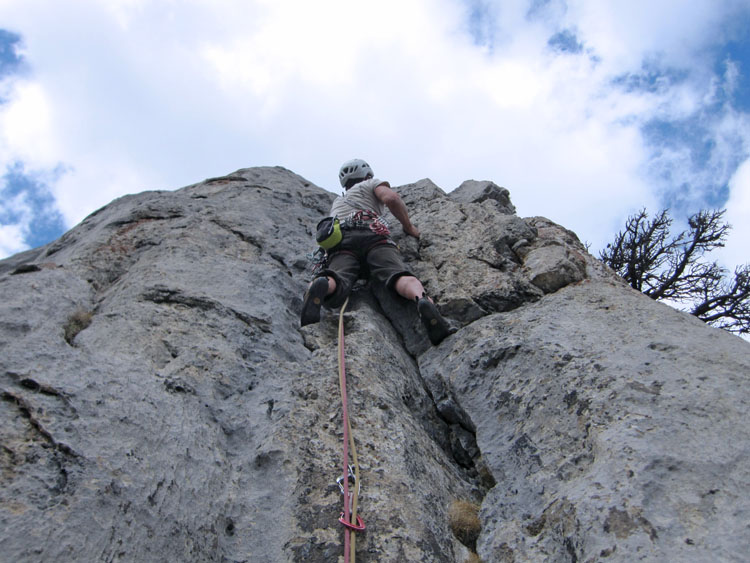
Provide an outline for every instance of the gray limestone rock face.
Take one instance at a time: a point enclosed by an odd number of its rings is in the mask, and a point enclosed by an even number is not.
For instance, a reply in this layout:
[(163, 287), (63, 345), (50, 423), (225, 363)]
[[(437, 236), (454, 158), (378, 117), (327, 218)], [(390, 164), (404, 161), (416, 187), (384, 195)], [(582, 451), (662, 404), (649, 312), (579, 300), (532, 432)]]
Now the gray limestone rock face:
[(420, 370), (432, 393), (443, 394), (447, 388), (476, 429), (476, 442), (497, 483), (482, 502), (483, 530), (477, 550), (485, 561), (743, 561), (750, 550), (747, 522), (750, 472), (747, 382), (750, 371), (750, 351), (746, 342), (615, 283), (601, 280), (571, 285), (532, 304), (507, 313), (491, 315), (463, 329), (461, 336), (420, 356)]
[[(324, 309), (321, 323), (299, 328), (302, 296), (310, 278), (315, 224), (328, 213), (334, 195), (278, 167), (244, 169), (177, 190), (128, 195), (97, 211), (57, 241), (0, 261), (0, 559), (12, 561), (343, 561), (342, 499), (336, 480), (342, 473), (342, 417), (337, 365), (338, 311)], [(354, 290), (343, 316), (349, 408), (361, 471), (360, 514), (368, 527), (357, 539), (357, 561), (463, 562), (474, 547), (485, 561), (743, 560), (748, 547), (748, 343), (634, 293), (585, 251), (574, 234), (544, 218), (518, 218), (505, 189), (488, 182), (467, 182), (449, 195), (427, 179), (398, 188), (422, 237), (407, 237), (391, 216), (392, 233), (408, 264), (458, 332), (432, 348), (412, 304), (376, 284), (363, 283)], [(457, 499), (481, 505), (479, 539), (467, 548), (452, 532), (450, 508)]]
[(505, 188), (498, 186), (490, 181), (483, 181), (467, 180), (456, 189), (451, 192), (451, 199), (465, 203), (480, 203), (486, 200), (494, 200), (498, 205), (498, 209), (502, 210), (504, 213), (515, 214), (516, 210), (510, 199), (510, 192)]
[(599, 265), (593, 264), (587, 259), (585, 250), (575, 234), (541, 217), (525, 219), (537, 232), (538, 236), (531, 243), (521, 240), (515, 250), (517, 254), (523, 256), (523, 265), (526, 273), (532, 284), (540, 289), (545, 293), (552, 293), (565, 286), (579, 282), (595, 275), (594, 269), (601, 272), (603, 268)]

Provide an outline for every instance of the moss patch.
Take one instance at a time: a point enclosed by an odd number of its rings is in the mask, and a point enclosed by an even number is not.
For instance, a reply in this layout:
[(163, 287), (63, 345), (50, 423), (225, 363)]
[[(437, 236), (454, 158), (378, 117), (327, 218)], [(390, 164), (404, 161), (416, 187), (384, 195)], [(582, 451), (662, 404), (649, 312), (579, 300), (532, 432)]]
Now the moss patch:
[(79, 333), (90, 325), (93, 317), (93, 312), (79, 309), (70, 316), (64, 328), (64, 338), (69, 345), (74, 346), (74, 342), (75, 338)]
[(466, 500), (456, 500), (451, 505), (449, 511), (449, 521), (450, 527), (453, 533), (459, 541), (473, 551), (476, 551), (476, 544), (481, 528), (481, 522), (479, 518), (479, 505)]

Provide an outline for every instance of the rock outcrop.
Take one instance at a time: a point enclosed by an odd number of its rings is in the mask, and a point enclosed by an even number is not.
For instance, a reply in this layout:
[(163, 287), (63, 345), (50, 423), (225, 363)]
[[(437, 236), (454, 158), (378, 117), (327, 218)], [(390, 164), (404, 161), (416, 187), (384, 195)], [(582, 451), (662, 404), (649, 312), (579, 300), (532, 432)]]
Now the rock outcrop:
[[(1, 422), (0, 554), (7, 561), (338, 561), (343, 553), (339, 488), (342, 430), (336, 362), (337, 311), (326, 311), (320, 324), (298, 328), (315, 223), (327, 212), (334, 195), (281, 168), (252, 168), (170, 192), (145, 192), (116, 200), (49, 245), (0, 261), (0, 366)], [(746, 342), (633, 292), (587, 253), (574, 234), (544, 218), (518, 218), (506, 190), (490, 182), (468, 181), (448, 195), (428, 180), (398, 188), (423, 234), (419, 241), (393, 229), (405, 257), (458, 331), (433, 348), (420, 328), (413, 304), (365, 283), (353, 293), (345, 317), (349, 405), (362, 471), (360, 510), (368, 529), (358, 537), (357, 561), (464, 562), (475, 550), (484, 561), (744, 561), (750, 550), (748, 528), (750, 348)], [(449, 510), (457, 499), (479, 506), (480, 535), (456, 533)]]

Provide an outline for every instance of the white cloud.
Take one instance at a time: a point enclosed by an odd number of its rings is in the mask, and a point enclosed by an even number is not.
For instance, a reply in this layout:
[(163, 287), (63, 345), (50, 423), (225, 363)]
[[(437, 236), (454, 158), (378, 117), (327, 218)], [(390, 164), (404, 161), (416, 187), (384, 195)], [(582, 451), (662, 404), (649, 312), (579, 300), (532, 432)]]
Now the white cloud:
[(0, 257), (4, 257), (14, 253), (28, 249), (28, 245), (24, 241), (27, 228), (32, 216), (32, 211), (23, 193), (10, 196), (2, 192), (5, 190), (0, 190), (0, 194), (3, 194), (3, 199), (0, 203), (0, 219), (5, 218), (13, 219), (5, 224), (0, 223)]
[(26, 81), (17, 81), (10, 90), (8, 101), (0, 107), (0, 154), (6, 162), (12, 159), (40, 162), (48, 164), (55, 162), (55, 158), (61, 151), (55, 140), (50, 134), (53, 129), (51, 122), (49, 98), (40, 84)]
[(730, 182), (730, 195), (727, 205), (726, 221), (732, 226), (726, 247), (717, 251), (723, 263), (728, 269), (733, 270), (736, 265), (750, 264), (750, 251), (748, 245), (750, 241), (750, 158), (737, 169)]
[[(470, 4), (459, 0), (385, 0), (376, 4), (345, 1), (135, 0), (44, 2), (37, 0), (6, 0), (0, 7), (0, 22), (23, 36), (32, 78), (16, 87), (17, 100), (5, 109), (0, 157), (7, 163), (20, 158), (33, 170), (65, 164), (69, 169), (52, 188), (69, 224), (123, 193), (177, 187), (247, 166), (280, 164), (331, 190), (337, 189), (336, 174), (340, 162), (354, 156), (368, 158), (378, 174), (398, 185), (428, 176), (447, 191), (469, 178), (490, 179), (507, 187), (521, 215), (548, 215), (599, 247), (620, 227), (628, 214), (643, 206), (656, 209), (658, 183), (647, 169), (677, 172), (690, 160), (681, 146), (657, 155), (643, 143), (639, 128), (651, 118), (689, 118), (714, 102), (723, 82), (712, 83), (706, 48), (721, 34), (721, 24), (738, 3), (696, 0), (687, 11), (679, 1), (614, 3), (552, 0), (528, 18), (528, 1), (485, 3), (481, 46), (469, 32)], [(692, 69), (689, 79), (651, 90), (628, 90), (612, 83), (613, 78), (643, 71), (643, 61), (658, 61), (662, 68)], [(718, 139), (713, 169), (728, 161), (741, 120), (728, 112), (710, 122), (710, 134)], [(546, 42), (560, 30), (570, 30), (584, 47), (579, 55), (555, 53)]]
[(563, 22), (579, 30), (581, 37), (588, 45), (593, 46), (602, 64), (608, 71), (613, 73), (640, 68), (645, 57), (662, 56), (668, 64), (684, 65), (691, 57), (697, 57), (704, 48), (706, 40), (717, 37), (720, 32), (720, 26), (728, 11), (734, 10), (730, 2), (715, 2), (708, 0), (693, 0), (687, 10), (684, 2), (680, 0), (662, 0), (655, 2), (648, 0), (633, 0), (626, 2), (593, 2), (585, 0), (569, 0)]
[(24, 234), (21, 227), (17, 225), (0, 225), (0, 257), (6, 257), (11, 255), (28, 249), (28, 246), (24, 242)]

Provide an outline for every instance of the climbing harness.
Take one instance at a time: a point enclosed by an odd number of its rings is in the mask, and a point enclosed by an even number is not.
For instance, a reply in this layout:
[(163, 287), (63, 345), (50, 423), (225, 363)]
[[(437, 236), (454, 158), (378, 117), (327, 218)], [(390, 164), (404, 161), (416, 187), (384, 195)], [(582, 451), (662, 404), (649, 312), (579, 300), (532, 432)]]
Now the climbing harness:
[[(356, 534), (352, 535), (351, 531), (361, 531), (365, 529), (365, 524), (357, 514), (358, 506), (358, 497), (360, 488), (359, 467), (356, 449), (348, 414), (348, 403), (346, 385), (344, 328), (344, 313), (348, 303), (348, 297), (340, 310), (338, 330), (338, 366), (340, 390), (342, 402), (342, 414), (344, 435), (343, 440), (343, 474), (336, 480), (344, 496), (344, 509), (339, 520), (345, 527), (344, 558), (346, 563), (355, 563), (356, 539)], [(349, 465), (349, 451), (350, 447), (353, 465)], [(349, 485), (353, 484), (353, 492), (351, 495)]]
[(344, 229), (368, 229), (377, 234), (389, 237), (390, 233), (389, 225), (385, 219), (373, 212), (365, 210), (360, 210), (348, 216), (341, 221), (341, 227)]
[[(367, 229), (376, 234), (386, 237), (390, 236), (389, 226), (386, 220), (374, 213), (367, 211), (358, 211), (341, 220), (336, 217), (325, 217), (318, 224), (316, 228), (316, 241), (319, 246), (312, 252), (307, 254), (308, 268), (313, 276), (325, 268), (328, 256), (328, 251), (333, 251), (343, 240), (342, 230), (351, 229)], [(389, 238), (389, 243), (394, 244)]]

